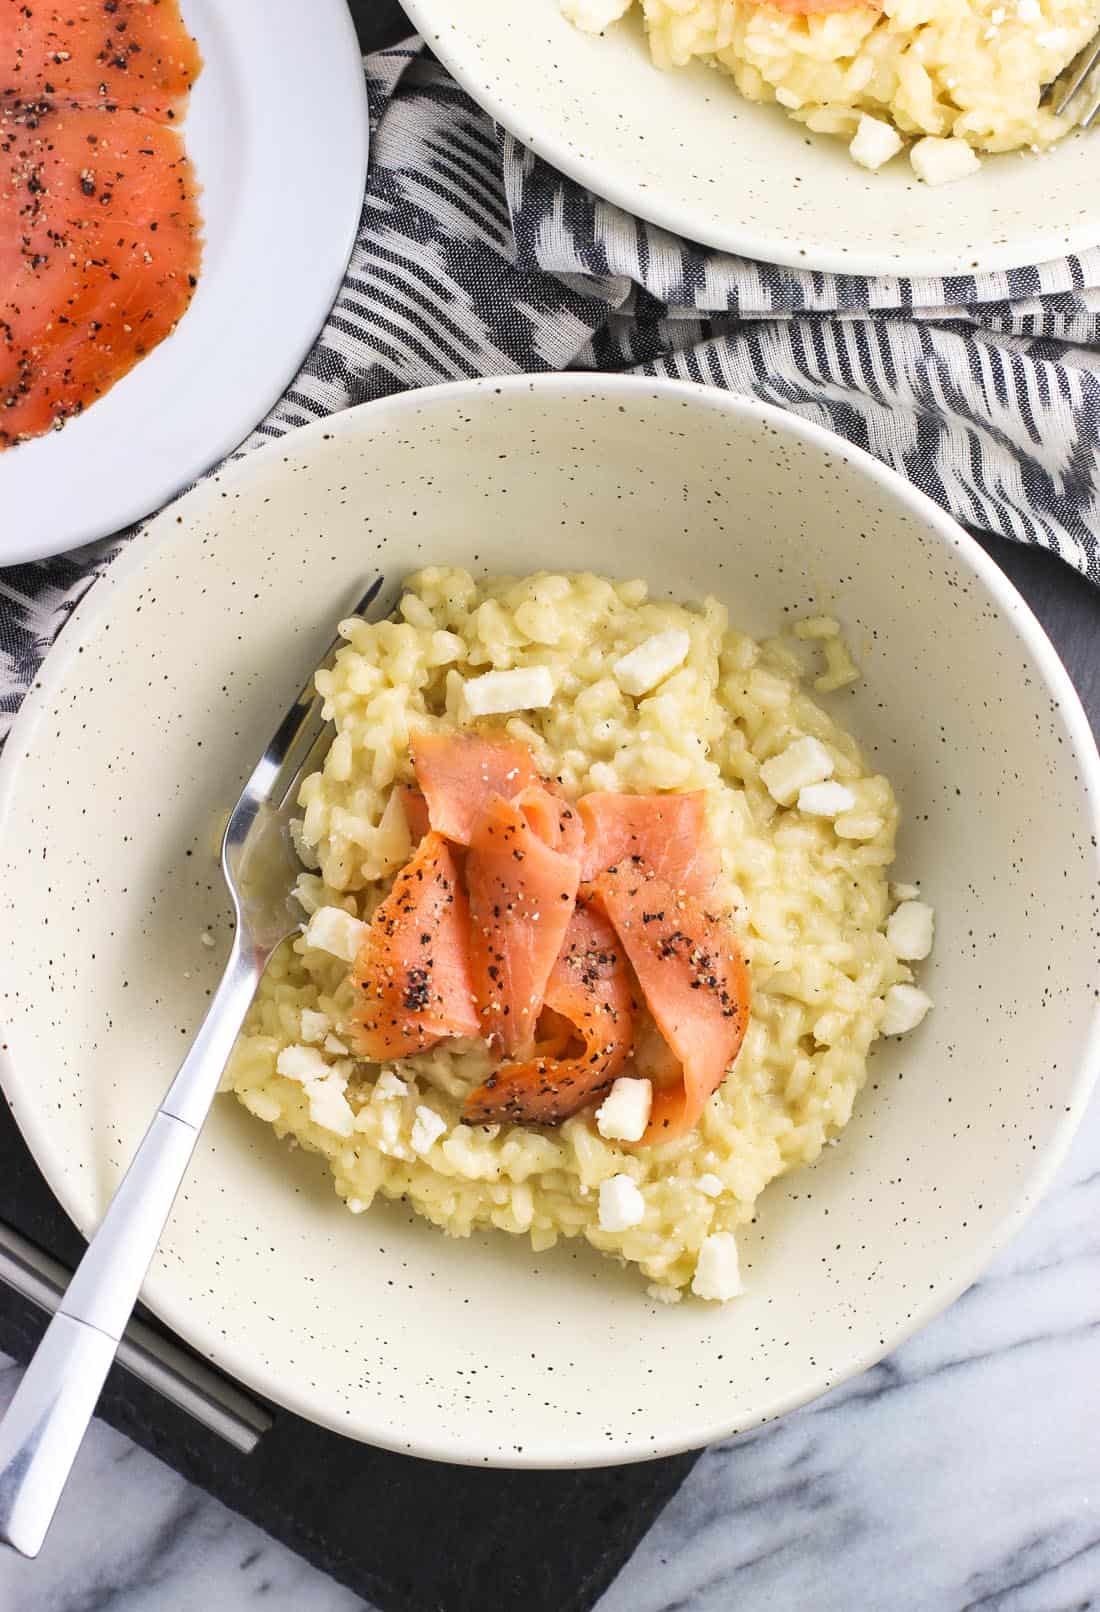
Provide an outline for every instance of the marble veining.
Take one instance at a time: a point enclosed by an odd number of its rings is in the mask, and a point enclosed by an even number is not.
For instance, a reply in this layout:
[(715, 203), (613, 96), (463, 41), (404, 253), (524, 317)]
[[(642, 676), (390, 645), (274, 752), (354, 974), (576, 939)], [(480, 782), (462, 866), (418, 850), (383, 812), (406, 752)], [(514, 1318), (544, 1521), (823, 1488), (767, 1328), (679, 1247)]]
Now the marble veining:
[[(1054, 1188), (1018, 1237), (977, 1285), (941, 1317), (876, 1367), (799, 1413), (709, 1451), (600, 1604), (599, 1612), (970, 1612), (1083, 1612), (1100, 1607), (1100, 1104), (1095, 1102)], [(250, 1612), (349, 1612), (366, 1604), (104, 1425), (96, 1422), (42, 1557), (34, 1565), (0, 1552), (0, 1609), (4, 1612)], [(18, 1368), (6, 1361), (0, 1369), (0, 1405), (11, 1396)]]

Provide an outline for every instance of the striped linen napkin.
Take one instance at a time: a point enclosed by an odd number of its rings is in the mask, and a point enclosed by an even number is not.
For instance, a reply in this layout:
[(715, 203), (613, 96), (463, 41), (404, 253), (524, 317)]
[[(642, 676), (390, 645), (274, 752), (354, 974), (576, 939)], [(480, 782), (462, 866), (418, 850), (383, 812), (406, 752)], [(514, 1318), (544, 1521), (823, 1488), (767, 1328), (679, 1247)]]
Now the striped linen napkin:
[[(753, 396), (823, 424), (892, 465), (967, 526), (1050, 548), (1096, 583), (1100, 578), (1100, 249), (1011, 272), (911, 280), (824, 274), (748, 261), (684, 242), (589, 195), (498, 128), (414, 41), (366, 59), (373, 128), (371, 164), (359, 236), (341, 293), (317, 344), (290, 389), (239, 452), (337, 410), (410, 388), (469, 376), (585, 369), (672, 376)], [(130, 534), (62, 557), (0, 572), (0, 738), (47, 648), (79, 598)]]

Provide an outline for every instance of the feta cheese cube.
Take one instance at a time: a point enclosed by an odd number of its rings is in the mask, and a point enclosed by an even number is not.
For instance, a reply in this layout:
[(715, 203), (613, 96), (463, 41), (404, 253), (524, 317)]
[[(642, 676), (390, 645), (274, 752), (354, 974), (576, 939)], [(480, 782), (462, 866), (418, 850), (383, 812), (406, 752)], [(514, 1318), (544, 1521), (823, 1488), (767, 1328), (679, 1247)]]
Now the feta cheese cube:
[(906, 960), (920, 960), (926, 958), (932, 950), (934, 934), (934, 912), (930, 906), (918, 900), (908, 900), (899, 905), (888, 921), (886, 932), (888, 940), (898, 958)]
[(727, 1232), (717, 1232), (706, 1237), (700, 1249), (691, 1291), (700, 1298), (721, 1302), (729, 1301), (744, 1291), (740, 1274), (738, 1249), (734, 1234)]
[(835, 781), (826, 781), (806, 786), (800, 790), (797, 803), (799, 811), (805, 814), (826, 817), (833, 817), (852, 810), (856, 803), (856, 797), (850, 788)]
[(618, 660), (613, 667), (615, 677), (623, 691), (632, 696), (639, 697), (651, 691), (685, 661), (690, 651), (690, 635), (684, 629), (670, 629), (651, 636)]
[(427, 1154), (436, 1141), (445, 1133), (448, 1127), (446, 1121), (432, 1109), (426, 1105), (418, 1105), (415, 1112), (411, 1136), (411, 1145), (414, 1153), (421, 1155)]
[(491, 671), (465, 682), (464, 693), (467, 710), (474, 718), (550, 706), (554, 696), (554, 681), (550, 669), (543, 665)]
[(326, 1078), (329, 1073), (329, 1066), (315, 1047), (294, 1044), (281, 1049), (276, 1060), (276, 1071), (285, 1077), (305, 1083)]
[(585, 32), (597, 34), (622, 17), (634, 0), (560, 0), (561, 13), (566, 19)]
[(313, 914), (305, 931), (305, 939), (308, 946), (327, 952), (345, 962), (354, 963), (360, 946), (368, 931), (368, 925), (355, 918), (341, 908), (328, 906), (320, 908)]
[(596, 1113), (596, 1123), (599, 1134), (606, 1139), (636, 1142), (642, 1138), (648, 1124), (652, 1105), (652, 1084), (650, 1080), (630, 1077), (620, 1077), (614, 1081), (610, 1092)]
[(697, 1185), (700, 1191), (709, 1198), (716, 1198), (720, 1196), (724, 1189), (721, 1179), (712, 1173), (706, 1173), (698, 1178)]
[(308, 1083), (306, 1090), (311, 1120), (316, 1124), (339, 1135), (350, 1136), (354, 1129), (354, 1115), (344, 1096), (345, 1082), (337, 1073), (331, 1071), (325, 1079)]
[(863, 113), (860, 118), (855, 135), (849, 145), (849, 153), (855, 162), (873, 172), (893, 158), (902, 147), (903, 141), (892, 125)]
[(409, 1089), (408, 1085), (390, 1069), (383, 1069), (378, 1078), (373, 1091), (373, 1099), (381, 1101), (386, 1101), (403, 1098), (408, 1095)]
[(928, 136), (917, 141), (910, 150), (910, 161), (915, 173), (927, 185), (938, 185), (951, 182), (976, 173), (981, 166), (980, 159), (966, 142), (959, 139)]
[(880, 1033), (887, 1036), (902, 1035), (917, 1027), (922, 1021), (933, 1004), (931, 999), (926, 993), (911, 985), (899, 984), (891, 987), (885, 994), (885, 1008), (880, 1025)]
[(891, 892), (896, 902), (901, 903), (919, 898), (920, 894), (919, 884), (894, 882), (891, 886)]
[(318, 1043), (322, 1041), (328, 1033), (331, 1027), (331, 1022), (327, 1015), (310, 1009), (303, 1009), (300, 1016), (300, 1032), (303, 1042)]
[(781, 805), (790, 806), (807, 786), (827, 780), (832, 776), (834, 765), (832, 757), (821, 742), (809, 735), (792, 742), (784, 751), (765, 762), (760, 769), (761, 778), (772, 797)]
[(643, 1196), (630, 1176), (619, 1174), (601, 1183), (599, 1189), (598, 1218), (600, 1229), (607, 1232), (620, 1232), (639, 1224), (644, 1217), (645, 1207)]
[(658, 1303), (669, 1305), (680, 1302), (682, 1295), (682, 1290), (676, 1286), (657, 1283), (652, 1283), (646, 1289), (648, 1296)]
[(323, 1044), (325, 1050), (339, 1057), (347, 1057), (349, 1048), (335, 1035), (330, 1033), (325, 1038)]

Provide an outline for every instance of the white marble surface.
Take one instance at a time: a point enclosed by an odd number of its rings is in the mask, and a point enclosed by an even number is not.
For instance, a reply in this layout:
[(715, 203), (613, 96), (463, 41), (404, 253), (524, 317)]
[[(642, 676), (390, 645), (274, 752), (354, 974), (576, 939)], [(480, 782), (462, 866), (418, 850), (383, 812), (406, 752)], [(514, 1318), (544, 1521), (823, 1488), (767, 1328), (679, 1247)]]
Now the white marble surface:
[[(708, 1452), (600, 1605), (599, 1612), (904, 1612), (1081, 1612), (1100, 1607), (1100, 1103), (1095, 1101), (1069, 1160), (1045, 1202), (987, 1276), (942, 1317), (879, 1367), (784, 1421)], [(0, 1612), (350, 1612), (364, 1603), (102, 1424), (95, 1424), (43, 1555), (33, 1565), (0, 1551)], [(11, 1395), (18, 1370), (0, 1357), (0, 1405)]]

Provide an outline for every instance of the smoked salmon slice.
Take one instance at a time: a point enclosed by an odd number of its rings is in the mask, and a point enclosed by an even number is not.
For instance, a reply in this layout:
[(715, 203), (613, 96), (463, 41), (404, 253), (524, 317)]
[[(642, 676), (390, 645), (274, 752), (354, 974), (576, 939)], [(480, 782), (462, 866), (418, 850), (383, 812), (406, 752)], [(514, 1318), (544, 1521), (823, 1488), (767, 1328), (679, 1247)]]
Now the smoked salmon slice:
[(584, 855), (585, 831), (577, 810), (557, 792), (556, 785), (541, 779), (538, 784), (528, 786), (516, 798), (516, 803), (523, 812), (533, 830), (551, 848), (582, 863)]
[(429, 1048), (444, 1037), (474, 1037), (481, 1032), (470, 968), (471, 941), (469, 912), (452, 851), (441, 835), (431, 832), (425, 836), (371, 920), (352, 974), (361, 996), (355, 1012), (357, 1053), (375, 1062), (406, 1057)]
[(113, 104), (140, 111), (160, 121), (171, 121), (182, 112), (190, 89), (202, 66), (198, 48), (183, 24), (175, 0), (28, 0), (5, 0), (0, 10), (0, 94), (32, 99), (44, 94), (91, 104)]
[(397, 787), (409, 832), (410, 839), (414, 846), (429, 832), (430, 826), (427, 804), (423, 794), (418, 790), (402, 784)]
[(623, 865), (642, 869), (677, 889), (705, 898), (712, 893), (719, 868), (718, 857), (707, 835), (704, 794), (698, 792), (681, 794), (631, 795), (595, 791), (577, 801), (577, 809), (585, 831), (586, 843), (582, 866), (582, 881), (589, 881), (608, 868)]
[(178, 134), (133, 113), (44, 103), (0, 103), (0, 445), (40, 433), (89, 406), (173, 329), (191, 301), (200, 265), (201, 243), (194, 176)]
[[(504, 1064), (467, 1098), (464, 1117), (476, 1123), (497, 1120), (557, 1125), (605, 1092), (623, 1068), (632, 1048), (634, 1003), (629, 972), (621, 946), (612, 927), (597, 911), (583, 904), (574, 909), (562, 947), (551, 972), (545, 998), (553, 1030), (558, 1030), (558, 1042), (537, 1048), (537, 1055), (524, 1063)], [(581, 1043), (574, 1056), (564, 1056), (567, 1039)]]
[(638, 980), (653, 1019), (683, 1071), (681, 1082), (655, 1090), (651, 1118), (643, 1143), (651, 1144), (684, 1134), (695, 1126), (710, 1095), (721, 1083), (737, 1056), (748, 1024), (749, 976), (736, 939), (726, 924), (709, 914), (698, 899), (625, 863), (600, 874), (593, 887), (595, 898), (615, 929)]
[(487, 803), (494, 795), (509, 801), (538, 781), (538, 773), (529, 747), (504, 735), (415, 733), (411, 736), (410, 747), (418, 784), (426, 799), (432, 828), (458, 844), (469, 844), (473, 828)]
[(174, 329), (192, 299), (201, 260), (201, 233), (195, 176), (174, 126), (200, 64), (197, 48), (181, 22), (177, 0), (114, 0), (43, 4), (0, 3), (0, 448), (36, 435), (83, 411)]
[(481, 1033), (510, 1057), (527, 1056), (532, 1050), (536, 1022), (542, 1009), (549, 980), (574, 912), (579, 876), (577, 861), (548, 846), (532, 827), (520, 805), (495, 794), (485, 804), (471, 831), (465, 871), (470, 910), (472, 975), (481, 1021)]

